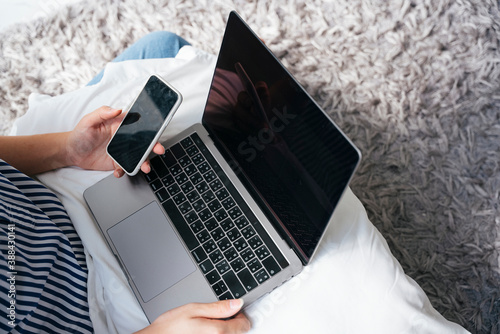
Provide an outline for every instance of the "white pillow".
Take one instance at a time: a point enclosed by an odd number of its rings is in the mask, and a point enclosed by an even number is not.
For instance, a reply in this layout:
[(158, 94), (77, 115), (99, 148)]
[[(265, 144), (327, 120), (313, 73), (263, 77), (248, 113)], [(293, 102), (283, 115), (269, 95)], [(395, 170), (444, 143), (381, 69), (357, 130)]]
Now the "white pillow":
[[(245, 311), (253, 323), (253, 333), (468, 333), (463, 328), (444, 319), (431, 305), (423, 290), (411, 279), (405, 275), (401, 267), (392, 255), (384, 239), (368, 219), (364, 208), (349, 188), (344, 195), (334, 215), (333, 223), (324, 236), (316, 256), (302, 273), (248, 307)], [(30, 98), (30, 107), (26, 115), (16, 121), (12, 134), (19, 135), (71, 130), (84, 115), (104, 105), (120, 108), (128, 104), (151, 74), (159, 74), (181, 91), (184, 100), (163, 137), (167, 138), (200, 120), (215, 64), (215, 57), (188, 46), (183, 48), (175, 59), (136, 60), (108, 64), (102, 81), (98, 84), (56, 97), (33, 94)], [(145, 327), (148, 323), (119, 266), (94, 223), (83, 199), (83, 190), (111, 173), (80, 170), (76, 168), (65, 168), (39, 175), (39, 179), (55, 191), (63, 202), (85, 247), (89, 269), (88, 287), (91, 316), (96, 333), (127, 333)]]

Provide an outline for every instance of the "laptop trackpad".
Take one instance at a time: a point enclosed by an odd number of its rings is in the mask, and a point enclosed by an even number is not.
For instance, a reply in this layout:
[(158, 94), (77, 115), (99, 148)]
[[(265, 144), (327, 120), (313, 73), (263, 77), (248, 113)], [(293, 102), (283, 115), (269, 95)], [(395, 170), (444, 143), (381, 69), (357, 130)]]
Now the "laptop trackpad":
[(162, 211), (156, 202), (152, 202), (132, 215), (110, 228), (107, 232), (140, 295), (145, 303), (175, 284), (196, 270), (194, 264)]

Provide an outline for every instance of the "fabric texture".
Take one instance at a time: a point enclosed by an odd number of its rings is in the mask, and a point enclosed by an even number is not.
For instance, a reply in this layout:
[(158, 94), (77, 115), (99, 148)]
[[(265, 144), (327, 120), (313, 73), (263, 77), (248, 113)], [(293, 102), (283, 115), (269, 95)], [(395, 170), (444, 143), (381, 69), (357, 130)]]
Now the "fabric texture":
[[(133, 44), (123, 52), (111, 61), (114, 62), (119, 62), (127, 60), (140, 59), (171, 58), (175, 57), (180, 49), (181, 48), (189, 43), (182, 38), (173, 33), (165, 31), (157, 31), (146, 35)], [(102, 70), (86, 85), (93, 85), (99, 82), (102, 78), (104, 70)]]
[[(363, 207), (354, 194), (348, 188), (335, 213), (332, 225), (328, 230), (313, 261), (298, 275), (245, 309), (253, 324), (252, 333), (307, 333), (468, 333), (463, 328), (445, 319), (433, 308), (424, 292), (403, 270), (391, 253), (385, 240), (369, 220)], [(125, 104), (134, 97), (151, 74), (160, 75), (180, 91), (185, 99), (161, 138), (167, 139), (194, 123), (200, 121), (215, 66), (215, 57), (191, 46), (184, 46), (174, 59), (131, 60), (107, 65), (101, 82), (94, 86), (87, 87), (56, 97), (35, 94), (31, 96), (28, 113), (16, 122), (13, 134), (24, 134), (71, 130), (82, 116), (102, 105), (118, 107)], [(111, 173), (105, 172), (84, 171), (77, 168), (65, 168), (60, 170), (39, 175), (40, 180), (51, 187), (61, 198), (88, 252), (89, 280), (89, 296), (92, 320), (96, 333), (114, 333), (131, 332), (147, 325), (147, 321), (113, 255), (107, 247), (86, 206), (82, 195), (85, 189)]]
[(21, 173), (0, 159), (0, 230), (2, 242), (0, 244), (0, 286), (2, 290), (0, 297), (0, 303), (7, 314), (1, 317), (0, 328), (3, 332), (18, 333), (93, 333), (93, 328), (90, 320), (87, 296), (87, 270), (83, 246), (64, 208), (56, 196), (44, 186)]

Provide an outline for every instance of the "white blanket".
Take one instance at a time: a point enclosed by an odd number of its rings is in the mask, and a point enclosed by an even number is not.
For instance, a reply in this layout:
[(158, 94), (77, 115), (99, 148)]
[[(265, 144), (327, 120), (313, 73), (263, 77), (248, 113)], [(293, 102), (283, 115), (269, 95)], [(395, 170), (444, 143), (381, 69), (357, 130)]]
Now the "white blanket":
[[(302, 273), (245, 309), (253, 324), (252, 333), (466, 333), (463, 328), (444, 319), (430, 304), (424, 292), (403, 270), (391, 253), (384, 239), (369, 220), (362, 204), (348, 188), (335, 213), (334, 223), (328, 230), (315, 257)], [(108, 64), (103, 78), (98, 85), (87, 87), (56, 97), (33, 94), (30, 98), (30, 107), (26, 115), (16, 122), (12, 134), (19, 135), (71, 130), (83, 116), (105, 104), (118, 109), (127, 106), (150, 74), (159, 74), (181, 91), (185, 99), (164, 134), (164, 138), (174, 135), (189, 125), (200, 120), (215, 64), (215, 57), (189, 46), (183, 48), (175, 59), (137, 60)], [(91, 316), (96, 333), (128, 333), (145, 327), (148, 323), (119, 266), (94, 223), (83, 199), (83, 190), (111, 173), (105, 172), (86, 171), (76, 168), (66, 168), (39, 175), (39, 179), (56, 192), (65, 206), (86, 249), (89, 272), (88, 288)]]

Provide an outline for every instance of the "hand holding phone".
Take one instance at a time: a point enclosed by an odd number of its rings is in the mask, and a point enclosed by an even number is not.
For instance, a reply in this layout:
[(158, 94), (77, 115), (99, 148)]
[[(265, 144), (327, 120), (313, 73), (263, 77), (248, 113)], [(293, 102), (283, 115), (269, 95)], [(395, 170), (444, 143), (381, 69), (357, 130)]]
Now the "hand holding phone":
[(127, 114), (111, 139), (107, 147), (107, 153), (127, 174), (133, 176), (139, 171), (142, 164), (147, 158), (176, 111), (182, 102), (182, 97), (179, 91), (158, 76), (152, 75), (132, 104)]

